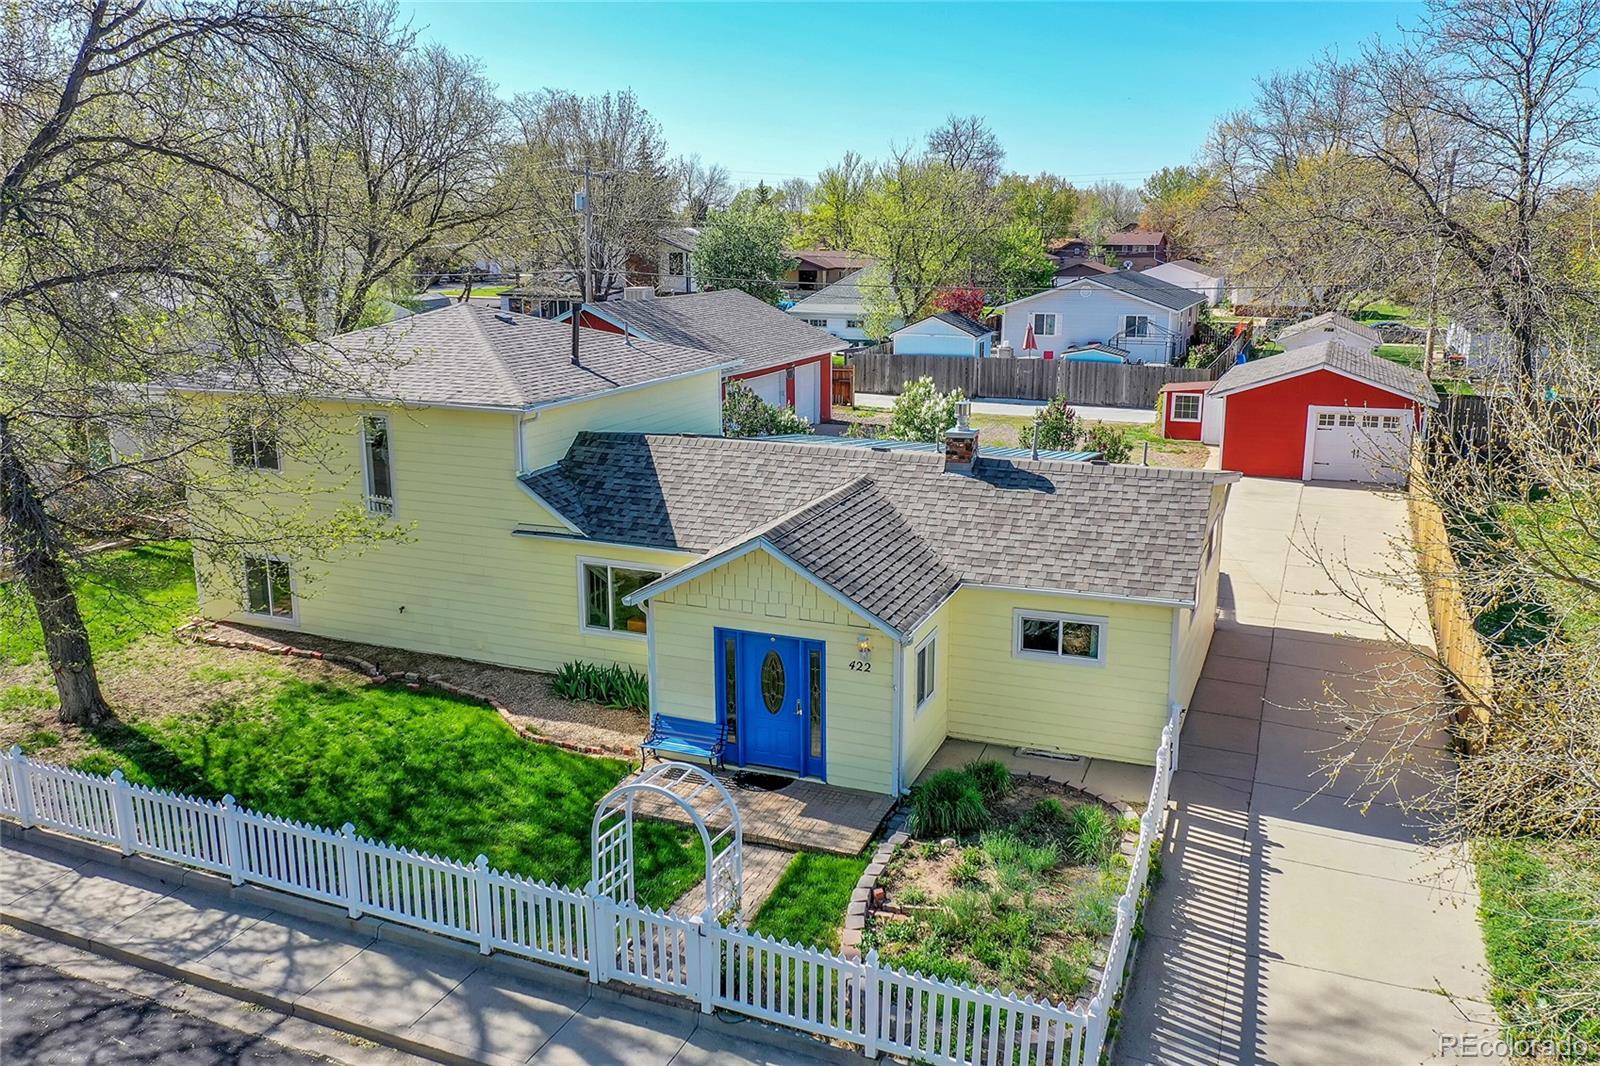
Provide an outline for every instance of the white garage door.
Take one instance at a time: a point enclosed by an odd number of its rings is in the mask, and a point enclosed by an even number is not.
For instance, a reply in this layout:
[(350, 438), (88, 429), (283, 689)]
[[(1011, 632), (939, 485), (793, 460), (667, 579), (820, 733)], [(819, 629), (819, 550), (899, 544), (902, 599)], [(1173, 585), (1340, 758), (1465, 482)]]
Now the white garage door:
[(1414, 423), (1411, 410), (1313, 406), (1309, 411), (1306, 449), (1305, 476), (1308, 480), (1346, 481), (1386, 484), (1404, 484), (1409, 469), (1410, 448)]
[(742, 379), (743, 383), (750, 388), (767, 404), (780, 407), (787, 406), (787, 394), (785, 372), (780, 371), (760, 376)]
[(821, 404), (821, 366), (814, 362), (795, 367), (795, 412), (812, 425), (818, 424), (820, 420)]

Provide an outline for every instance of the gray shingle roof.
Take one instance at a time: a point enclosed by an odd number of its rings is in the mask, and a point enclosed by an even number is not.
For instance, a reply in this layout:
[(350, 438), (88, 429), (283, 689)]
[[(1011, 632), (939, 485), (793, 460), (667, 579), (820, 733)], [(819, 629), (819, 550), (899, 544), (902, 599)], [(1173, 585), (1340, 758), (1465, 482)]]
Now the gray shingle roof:
[(1289, 338), (1312, 332), (1327, 332), (1336, 329), (1341, 329), (1377, 344), (1382, 343), (1382, 335), (1373, 329), (1339, 314), (1331, 312), (1326, 312), (1288, 326), (1277, 332), (1275, 339)]
[[(571, 365), (571, 326), (531, 316), (502, 312), (488, 306), (461, 303), (336, 337), (312, 348), (304, 361), (316, 364), (318, 378), (330, 384), (313, 390), (318, 396), (432, 405), (522, 409), (715, 368), (734, 362), (728, 356), (696, 348), (634, 340), (630, 345), (620, 334), (588, 329), (580, 331), (580, 366)], [(173, 384), (193, 391), (226, 390), (231, 386), (224, 372)]]
[(995, 332), (983, 324), (967, 316), (954, 312), (944, 311), (936, 313), (928, 317), (942, 321), (976, 338), (980, 338)]
[(1174, 310), (1182, 310), (1197, 303), (1203, 302), (1204, 297), (1188, 289), (1135, 270), (1120, 270), (1083, 279), (1088, 284), (1104, 286)]
[(1438, 405), (1438, 395), (1427, 376), (1421, 372), (1375, 355), (1329, 340), (1233, 366), (1218, 379), (1209, 394), (1220, 396), (1247, 389), (1284, 376), (1326, 367), (1341, 371), (1432, 407)]
[(946, 473), (942, 454), (691, 436), (586, 433), (580, 434), (560, 463), (525, 476), (524, 483), (591, 539), (706, 553), (725, 549), (753, 535), (789, 536), (813, 573), (842, 575), (860, 570), (860, 606), (886, 620), (910, 618), (953, 577), (956, 581), (1176, 602), (1192, 602), (1201, 547), (1212, 512), (1212, 487), (1234, 477), (1220, 472), (983, 457), (981, 453), (970, 476)]
[(794, 315), (811, 315), (831, 312), (856, 316), (862, 312), (863, 298), (862, 283), (869, 268), (863, 268), (848, 275), (836, 282), (796, 303), (787, 313)]
[(849, 347), (848, 343), (738, 289), (726, 289), (639, 300), (607, 301), (587, 308), (624, 323), (630, 331), (655, 341), (718, 352), (742, 361), (745, 370), (833, 352)]

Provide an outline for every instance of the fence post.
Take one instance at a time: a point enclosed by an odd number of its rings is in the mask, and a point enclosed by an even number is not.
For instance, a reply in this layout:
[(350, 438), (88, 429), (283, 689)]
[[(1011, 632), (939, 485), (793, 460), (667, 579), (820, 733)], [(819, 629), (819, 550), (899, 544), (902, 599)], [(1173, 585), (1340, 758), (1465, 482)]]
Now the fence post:
[(121, 852), (125, 856), (131, 856), (135, 853), (136, 839), (131, 791), (121, 768), (113, 770), (110, 776), (112, 795), (113, 819)]
[(584, 908), (585, 918), (589, 925), (589, 979), (591, 983), (602, 983), (609, 978), (609, 960), (614, 950), (611, 946), (612, 935), (607, 926), (602, 900), (596, 893), (595, 882), (590, 882), (584, 893)]
[(19, 745), (14, 744), (9, 752), (19, 820), (25, 828), (32, 828), (35, 824), (31, 778), (28, 761)]
[(361, 896), (358, 882), (361, 864), (356, 854), (355, 826), (347, 821), (341, 828), (340, 858), (341, 864), (341, 885), (347, 906), (348, 915), (352, 920), (361, 916)]
[(491, 940), (494, 924), (492, 912), (493, 906), (493, 894), (490, 883), (489, 862), (486, 855), (480, 853), (475, 860), (475, 872), (476, 904), (480, 954), (488, 956), (491, 952)]
[(861, 969), (863, 984), (863, 1054), (869, 1058), (878, 1058), (880, 1054), (879, 1043), (881, 1028), (881, 995), (878, 971), (879, 956), (876, 949), (871, 949), (863, 960)]
[(716, 939), (721, 931), (720, 925), (714, 921), (708, 923), (704, 916), (696, 916), (693, 920), (696, 936), (689, 963), (689, 984), (694, 987), (703, 1014), (712, 1014), (717, 981), (720, 973), (720, 942)]
[(231, 884), (236, 887), (243, 884), (246, 865), (243, 851), (242, 834), (236, 800), (230, 793), (223, 797), (221, 804), (223, 824)]

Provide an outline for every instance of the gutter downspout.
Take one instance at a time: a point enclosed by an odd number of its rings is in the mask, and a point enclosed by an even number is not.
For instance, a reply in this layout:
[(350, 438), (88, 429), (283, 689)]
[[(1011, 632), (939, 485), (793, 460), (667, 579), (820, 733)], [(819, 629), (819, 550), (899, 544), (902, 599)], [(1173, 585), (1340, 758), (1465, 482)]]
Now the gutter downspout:
[(903, 677), (908, 642), (896, 637), (894, 645), (893, 682), (893, 713), (891, 721), (892, 776), (891, 785), (892, 794), (898, 796), (909, 790), (904, 778), (903, 745), (903, 718), (904, 714)]

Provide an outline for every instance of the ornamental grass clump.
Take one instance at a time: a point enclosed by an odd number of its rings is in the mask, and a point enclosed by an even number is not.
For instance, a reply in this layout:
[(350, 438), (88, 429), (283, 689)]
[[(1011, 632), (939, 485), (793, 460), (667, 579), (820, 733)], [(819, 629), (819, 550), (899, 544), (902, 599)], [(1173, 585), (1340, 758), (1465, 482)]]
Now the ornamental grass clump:
[(1117, 820), (1104, 808), (1090, 803), (1072, 809), (1068, 816), (1066, 833), (1068, 852), (1076, 862), (1087, 865), (1098, 864), (1110, 856), (1120, 842), (1121, 830)]
[(976, 784), (986, 803), (992, 803), (1010, 794), (1015, 786), (1014, 778), (1010, 770), (1001, 762), (994, 760), (974, 760), (964, 766), (964, 771)]
[(981, 790), (970, 774), (954, 769), (939, 771), (914, 788), (911, 797), (910, 830), (919, 837), (960, 836), (979, 831), (988, 824), (990, 815)]
[(646, 711), (649, 705), (648, 677), (631, 668), (614, 664), (596, 664), (573, 660), (563, 663), (552, 677), (552, 688), (558, 696), (569, 700), (592, 702), (615, 708)]

